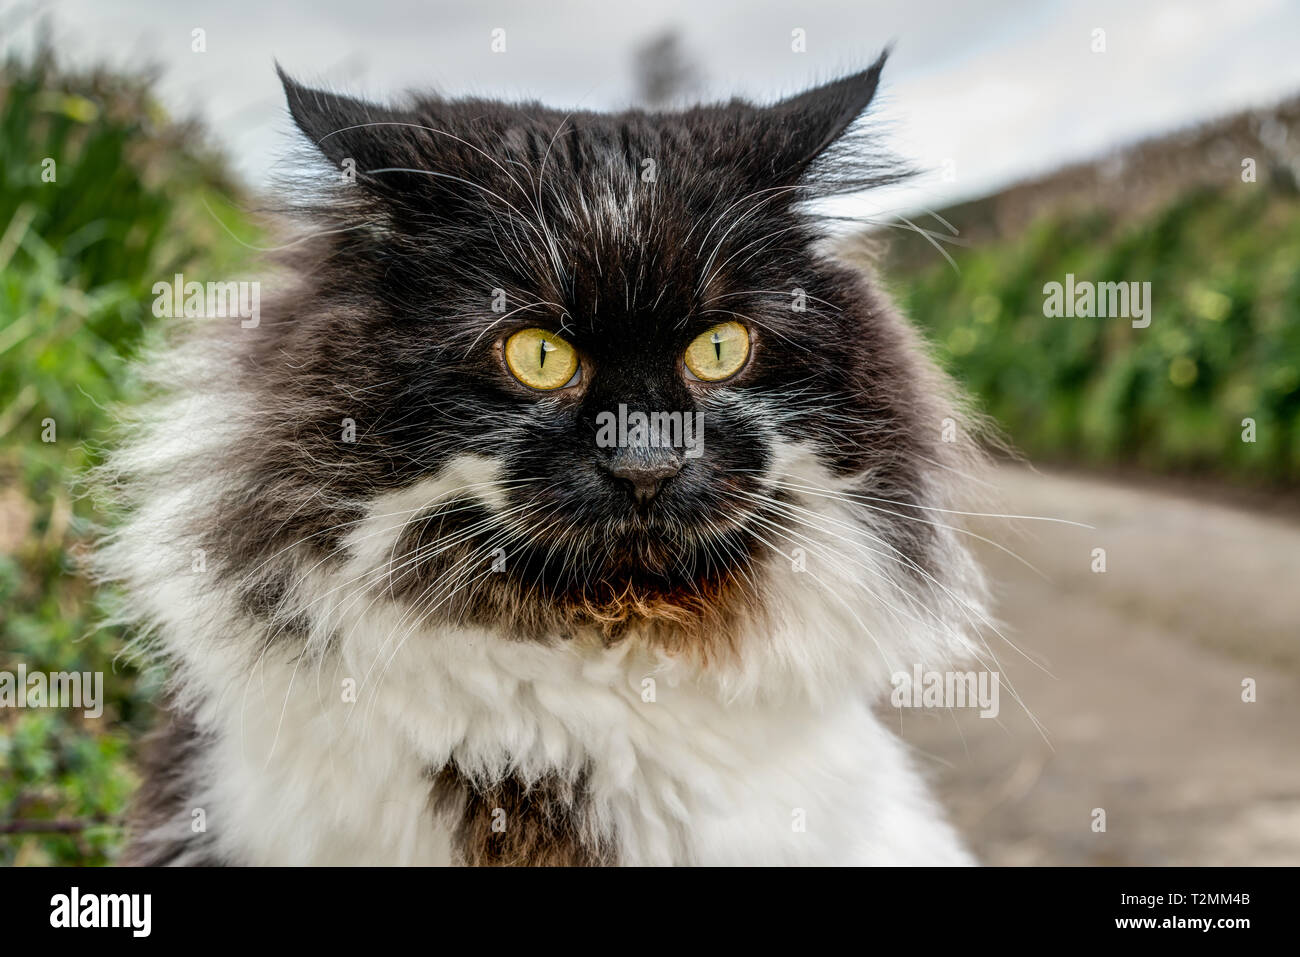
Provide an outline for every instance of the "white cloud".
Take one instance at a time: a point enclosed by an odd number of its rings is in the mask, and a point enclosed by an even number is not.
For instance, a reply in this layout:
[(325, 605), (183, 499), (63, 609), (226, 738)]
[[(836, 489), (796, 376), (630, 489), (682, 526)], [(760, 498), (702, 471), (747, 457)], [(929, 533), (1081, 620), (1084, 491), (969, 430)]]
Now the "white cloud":
[[(663, 26), (675, 25), (700, 58), (712, 94), (774, 97), (866, 63), (889, 40), (899, 41), (881, 102), (893, 145), (921, 165), (936, 168), (951, 157), (957, 176), (950, 184), (937, 175), (867, 201), (860, 210), (943, 204), (1129, 141), (1243, 106), (1265, 104), (1300, 89), (1300, 59), (1293, 51), (1300, 28), (1300, 5), (1272, 0), (1171, 0), (1144, 4), (1123, 0), (1051, 5), (1032, 0), (992, 0), (981, 4), (932, 0), (892, 0), (869, 4), (823, 0), (700, 3), (696, 0), (658, 0), (653, 4), (612, 4), (595, 0), (565, 0), (559, 3), (489, 0), (471, 5), (400, 0), (328, 0), (274, 4), (259, 0), (188, 4), (167, 0), (62, 0), (52, 6), (66, 58), (159, 63), (164, 67), (163, 94), (173, 109), (201, 111), (241, 170), (257, 183), (283, 155), (290, 131), (271, 64), (275, 57), (300, 76), (379, 95), (432, 84), (451, 94), (499, 95), (595, 109), (625, 106), (631, 95), (629, 57), (636, 44)], [(798, 25), (808, 31), (808, 54), (790, 52), (789, 31)], [(489, 30), (507, 28), (507, 54), (489, 53)], [(1107, 52), (1095, 55), (1088, 49), (1093, 27), (1107, 30)], [(208, 53), (190, 52), (190, 30), (207, 30)]]

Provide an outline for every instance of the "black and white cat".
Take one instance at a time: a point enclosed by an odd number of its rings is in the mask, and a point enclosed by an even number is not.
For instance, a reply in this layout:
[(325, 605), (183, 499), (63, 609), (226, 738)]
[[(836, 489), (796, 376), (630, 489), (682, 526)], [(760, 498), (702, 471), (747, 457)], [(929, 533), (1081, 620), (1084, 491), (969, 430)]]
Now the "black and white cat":
[[(254, 327), (210, 320), (152, 363), (165, 390), (109, 473), (130, 513), (98, 558), (173, 679), (165, 718), (149, 749), (127, 862), (189, 864), (949, 864), (970, 862), (898, 741), (870, 710), (898, 669), (950, 667), (982, 655), (983, 583), (945, 511), (968, 448), (942, 439), (956, 414), (947, 386), (878, 287), (829, 255), (811, 201), (892, 178), (856, 125), (876, 89), (884, 57), (869, 69), (767, 107), (739, 101), (676, 112), (567, 113), (529, 104), (424, 98), (390, 109), (283, 80), (293, 118), (330, 166), (301, 208), (313, 229), (284, 262), (280, 292)], [(693, 448), (637, 424), (700, 422)]]

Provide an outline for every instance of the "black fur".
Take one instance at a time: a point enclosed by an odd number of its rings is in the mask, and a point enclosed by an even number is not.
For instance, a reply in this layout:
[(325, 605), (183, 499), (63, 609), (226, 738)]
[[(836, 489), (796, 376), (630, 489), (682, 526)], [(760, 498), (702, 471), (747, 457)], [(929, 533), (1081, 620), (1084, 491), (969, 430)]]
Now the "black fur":
[[(425, 556), (396, 572), (389, 587), (441, 615), (492, 621), (524, 636), (553, 637), (592, 619), (620, 625), (657, 607), (670, 618), (719, 616), (762, 545), (745, 523), (776, 435), (820, 444), (826, 462), (843, 474), (873, 469), (873, 491), (903, 505), (919, 500), (921, 474), (938, 456), (939, 404), (907, 330), (861, 275), (813, 251), (820, 234), (807, 202), (902, 176), (850, 129), (875, 94), (884, 56), (867, 70), (765, 108), (739, 101), (673, 113), (567, 114), (538, 105), (418, 98), (405, 108), (383, 107), (301, 86), (282, 74), (292, 117), (332, 167), (298, 210), (318, 233), (286, 260), (300, 281), (252, 330), (230, 329), (242, 388), (256, 395), (261, 442), (225, 463), (242, 475), (205, 543), (227, 573), (241, 580), (251, 612), (281, 621), (277, 634), (294, 635), (293, 609), (277, 604), (286, 582), (274, 563), (253, 577), (247, 573), (284, 546), (300, 541), (327, 557), (368, 499), (432, 475), (454, 455), (474, 451), (504, 462), (508, 504), (523, 507), (505, 532), (477, 506), (458, 500), (419, 517), (403, 540)], [(635, 411), (704, 411), (705, 455), (684, 461), (648, 508), (636, 508), (595, 441), (597, 416), (622, 404)], [(542, 327), (567, 337), (582, 357), (578, 386), (542, 395), (517, 383), (501, 362), (500, 342), (524, 327)], [(732, 318), (748, 325), (753, 357), (737, 376), (718, 386), (689, 380), (682, 368), (682, 350), (701, 331)], [(895, 546), (920, 568), (929, 562), (921, 525), (901, 522)], [(341, 441), (343, 419), (356, 421), (356, 443)], [(492, 312), (494, 290), (504, 292), (507, 312)], [(504, 547), (506, 574), (487, 572)], [(448, 534), (464, 537), (454, 549), (435, 547)], [(792, 309), (801, 289), (806, 311)]]

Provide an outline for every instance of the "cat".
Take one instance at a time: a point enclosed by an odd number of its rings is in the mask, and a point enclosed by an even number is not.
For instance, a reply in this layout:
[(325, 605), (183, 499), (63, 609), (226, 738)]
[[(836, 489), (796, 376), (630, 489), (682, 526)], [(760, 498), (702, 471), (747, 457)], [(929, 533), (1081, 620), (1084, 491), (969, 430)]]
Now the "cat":
[[(955, 394), (874, 278), (834, 258), (818, 200), (896, 180), (902, 166), (881, 155), (863, 123), (886, 57), (868, 68), (767, 106), (739, 100), (670, 112), (568, 113), (537, 105), (425, 96), (391, 107), (301, 85), (280, 71), (291, 117), (314, 149), (321, 171), (291, 201), (309, 229), (279, 257), (259, 323), (207, 319), (149, 361), (160, 392), (106, 473), (126, 515), (98, 552), (99, 571), (124, 598), (122, 614), (171, 675), (159, 725), (147, 743), (124, 864), (790, 865), (974, 863), (899, 741), (872, 711), (896, 671), (980, 658), (986, 588), (948, 516), (972, 455)], [(684, 448), (676, 415), (700, 424), (694, 447)]]

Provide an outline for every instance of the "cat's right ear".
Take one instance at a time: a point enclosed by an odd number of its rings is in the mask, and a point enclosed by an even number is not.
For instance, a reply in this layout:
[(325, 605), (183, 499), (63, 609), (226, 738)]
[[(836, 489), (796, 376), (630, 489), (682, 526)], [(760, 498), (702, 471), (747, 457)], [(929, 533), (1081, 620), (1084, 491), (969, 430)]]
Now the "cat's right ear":
[(380, 178), (376, 174), (383, 170), (419, 169), (427, 165), (422, 159), (426, 137), (412, 114), (334, 92), (306, 87), (292, 79), (277, 62), (276, 69), (284, 89), (289, 110), (297, 126), (329, 162), (340, 169), (354, 169), (359, 175), (358, 179), (377, 187), (398, 185), (391, 177)]

